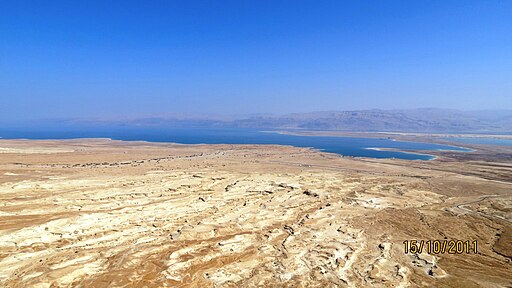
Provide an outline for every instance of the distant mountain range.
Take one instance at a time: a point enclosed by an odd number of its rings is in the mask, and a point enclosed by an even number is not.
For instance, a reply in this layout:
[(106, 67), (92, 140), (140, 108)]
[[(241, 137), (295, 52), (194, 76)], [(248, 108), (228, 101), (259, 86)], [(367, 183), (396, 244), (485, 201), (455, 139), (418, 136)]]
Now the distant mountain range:
[(238, 127), (249, 127), (293, 128), (321, 130), (360, 131), (416, 132), (512, 132), (512, 111), (466, 111), (427, 108), (423, 109), (399, 110), (374, 110), (338, 111), (307, 113), (299, 113), (280, 116), (254, 117), (246, 119), (236, 120), (233, 124)]
[(393, 132), (464, 133), (512, 133), (512, 110), (466, 111), (428, 108), (420, 109), (398, 110), (366, 110), (344, 111), (331, 111), (304, 113), (297, 113), (281, 115), (262, 115), (225, 119), (217, 117), (158, 117), (123, 120), (60, 120), (56, 123), (61, 126), (116, 127), (202, 127), (235, 128), (282, 129), (333, 130), (344, 131), (362, 131), (369, 132), (382, 131)]

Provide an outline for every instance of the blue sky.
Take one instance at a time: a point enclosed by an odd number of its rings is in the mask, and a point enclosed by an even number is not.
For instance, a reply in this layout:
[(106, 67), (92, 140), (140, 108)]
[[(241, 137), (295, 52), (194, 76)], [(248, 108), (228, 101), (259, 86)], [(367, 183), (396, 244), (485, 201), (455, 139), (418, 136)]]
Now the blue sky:
[(304, 111), (433, 107), (469, 110), (482, 109), (512, 109), (512, 1), (204, 1), (0, 1), (0, 120), (79, 117), (128, 118), (174, 114), (231, 114), (306, 112)]

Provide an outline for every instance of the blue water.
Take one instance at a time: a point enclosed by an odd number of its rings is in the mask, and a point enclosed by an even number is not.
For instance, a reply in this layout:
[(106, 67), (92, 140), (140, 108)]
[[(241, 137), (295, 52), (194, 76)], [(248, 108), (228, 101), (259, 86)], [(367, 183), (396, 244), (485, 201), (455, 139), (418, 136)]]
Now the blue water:
[(31, 139), (59, 139), (82, 138), (110, 138), (118, 140), (141, 140), (155, 142), (173, 142), (187, 144), (270, 144), (289, 145), (299, 147), (311, 147), (322, 151), (340, 154), (346, 156), (380, 158), (396, 158), (410, 160), (429, 160), (435, 158), (431, 155), (394, 151), (382, 151), (372, 150), (367, 148), (388, 148), (402, 150), (444, 150), (469, 151), (463, 148), (452, 146), (427, 143), (407, 142), (395, 141), (385, 138), (328, 137), (324, 136), (297, 136), (274, 133), (261, 132), (256, 130), (238, 129), (171, 128), (167, 129), (146, 128), (142, 129), (129, 128), (123, 129), (115, 129), (94, 130), (42, 131), (0, 131), (0, 136), (6, 139), (16, 139), (20, 138)]
[(448, 138), (442, 138), (449, 141), (450, 141), (462, 143), (473, 144), (495, 145), (504, 146), (512, 146), (512, 139), (506, 139), (488, 138), (484, 138), (466, 137), (468, 138), (460, 137), (461, 138), (455, 137), (452, 137)]

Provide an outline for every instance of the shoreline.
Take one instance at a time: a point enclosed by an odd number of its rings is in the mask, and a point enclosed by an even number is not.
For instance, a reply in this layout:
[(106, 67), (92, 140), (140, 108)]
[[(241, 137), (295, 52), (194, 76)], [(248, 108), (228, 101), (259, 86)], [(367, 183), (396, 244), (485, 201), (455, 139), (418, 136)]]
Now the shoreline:
[[(415, 160), (424, 161), (430, 161), (438, 159), (439, 157), (435, 155), (424, 153), (409, 152), (404, 150), (390, 148), (370, 147), (365, 147), (367, 148), (362, 148), (367, 150), (382, 151), (388, 151), (397, 152), (405, 154), (418, 155), (422, 155), (431, 157), (430, 159), (426, 159), (426, 160), (421, 159), (411, 160), (412, 161), (417, 161)], [(396, 158), (383, 158), (386, 159), (398, 159)]]
[[(443, 161), (449, 160), (450, 161), (491, 161), (505, 163), (512, 161), (512, 146), (487, 144), (479, 144), (463, 143), (464, 146), (459, 145), (462, 143), (434, 137), (421, 136), (403, 135), (395, 134), (393, 138), (388, 134), (381, 134), (374, 132), (353, 132), (331, 131), (314, 131), (310, 130), (296, 131), (288, 131), (280, 130), (278, 131), (264, 131), (274, 133), (298, 136), (316, 136), (339, 137), (379, 138), (380, 139), (386, 139), (394, 141), (413, 142), (420, 142), (438, 144), (464, 149), (464, 151), (452, 150), (429, 150), (427, 154), (436, 156), (438, 160)], [(421, 155), (423, 151), (418, 151)]]
[[(338, 136), (343, 137), (343, 135), (364, 135), (368, 137), (374, 138), (376, 134), (379, 135), (393, 135), (402, 136), (423, 137), (446, 138), (488, 138), (495, 139), (512, 140), (512, 135), (508, 134), (485, 134), (467, 133), (469, 134), (461, 133), (432, 133), (410, 132), (400, 132), (378, 131), (351, 131), (329, 130), (309, 130), (293, 129), (285, 130), (281, 129), (279, 130), (262, 130), (259, 132), (268, 133), (274, 133), (290, 135), (303, 136)], [(356, 137), (354, 136), (345, 136), (348, 137)]]
[[(327, 153), (334, 154), (341, 157), (363, 158), (372, 159), (394, 159), (410, 161), (430, 161), (438, 159), (438, 156), (425, 153), (420, 153), (390, 148), (375, 148), (375, 149), (364, 147), (362, 149), (381, 151), (383, 152), (388, 151), (397, 152), (410, 155), (423, 156), (428, 156), (432, 158), (428, 159), (406, 159), (394, 157), (375, 157), (361, 156), (347, 155), (339, 153), (327, 151), (324, 149), (311, 146), (306, 147), (300, 146), (296, 146), (289, 144), (232, 144), (222, 143), (218, 144), (200, 143), (189, 144), (176, 142), (165, 142), (141, 140), (124, 140), (104, 137), (98, 138), (92, 138), (88, 137), (86, 138), (72, 138), (50, 139), (32, 139), (24, 138), (10, 139), (0, 138), (0, 141), (41, 141), (65, 141), (74, 142), (81, 141), (95, 143), (93, 142), (110, 141), (118, 141), (128, 143), (164, 144), (173, 145), (254, 145), (291, 147), (298, 148), (303, 148), (323, 153)], [(0, 147), (0, 154), (17, 153), (40, 153), (38, 152), (22, 152), (18, 149), (14, 149), (9, 147)], [(258, 131), (262, 133), (273, 133), (270, 131)], [(63, 153), (61, 152), (54, 152), (50, 149), (48, 153)], [(6, 152), (10, 150), (14, 152)], [(454, 150), (446, 150), (449, 151), (456, 151)], [(64, 151), (67, 152), (74, 152), (72, 151)]]
[[(461, 142), (452, 142), (448, 140), (444, 139), (438, 139), (441, 141), (436, 141), (432, 138), (417, 138), (419, 139), (401, 138), (379, 137), (379, 134), (385, 132), (353, 132), (331, 131), (320, 131), (316, 132), (311, 130), (307, 130), (302, 133), (296, 133), (292, 131), (259, 131), (265, 133), (273, 133), (283, 135), (288, 135), (304, 137), (326, 137), (355, 138), (386, 139), (392, 141), (408, 142), (417, 143), (428, 143), (444, 145), (453, 147), (458, 148), (464, 150), (453, 150), (447, 149), (427, 150), (430, 151), (442, 151), (465, 152), (473, 152), (478, 150), (475, 148), (470, 148), (466, 146), (480, 145), (497, 146), (501, 145), (487, 144), (481, 144), (463, 143), (465, 146), (460, 146)], [(404, 136), (417, 137), (411, 135), (398, 135), (400, 136)]]
[[(461, 146), (447, 139), (414, 136), (410, 135), (406, 136), (398, 134), (381, 134), (373, 132), (352, 132), (330, 131), (290, 131), (278, 130), (274, 131), (266, 130), (253, 130), (259, 133), (270, 133), (299, 136), (326, 136), (337, 137), (360, 138), (375, 138), (386, 139), (390, 141), (415, 142), (430, 143), (445, 145), (458, 149), (418, 150), (411, 150), (409, 151), (397, 149), (396, 152), (420, 155), (428, 155), (435, 158), (429, 159), (418, 159), (424, 161), (439, 160), (455, 160), (459, 161), (464, 160), (475, 160), (503, 162), (512, 161), (512, 146), (503, 146), (465, 143)], [(34, 139), (22, 138), (10, 139), (2, 138), (0, 141), (10, 141), (14, 140), (25, 141), (50, 141), (54, 140), (67, 141), (80, 141), (92, 143), (103, 140), (114, 142), (121, 141), (128, 143), (140, 143), (140, 145), (174, 145), (179, 146), (206, 145), (274, 145), (295, 147), (299, 147), (303, 148), (303, 146), (295, 146), (292, 144), (276, 144), (272, 143), (264, 144), (222, 144), (216, 143), (212, 144), (204, 143), (184, 144), (186, 143), (159, 141), (133, 140), (125, 140), (103, 137), (97, 138), (85, 137), (79, 138), (43, 139)], [(338, 156), (343, 157), (348, 157), (374, 159), (390, 159), (394, 157), (383, 158), (371, 157), (359, 155), (346, 155), (339, 153), (326, 151), (322, 148), (317, 148), (313, 147), (314, 150), (326, 153), (333, 153)], [(404, 159), (405, 161), (419, 160), (417, 159)], [(362, 144), (360, 148), (365, 148)]]

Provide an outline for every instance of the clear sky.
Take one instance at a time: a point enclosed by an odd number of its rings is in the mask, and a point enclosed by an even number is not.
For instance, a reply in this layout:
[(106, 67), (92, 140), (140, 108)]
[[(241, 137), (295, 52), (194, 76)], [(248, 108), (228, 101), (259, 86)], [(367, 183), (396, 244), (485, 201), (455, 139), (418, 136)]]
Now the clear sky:
[(433, 107), (464, 109), (512, 109), (512, 1), (469, 1), (360, 1), (242, 1), (27, 1), (0, 1), (0, 120), (70, 117), (126, 117), (161, 116), (169, 113), (206, 114), (282, 113), (327, 110)]

